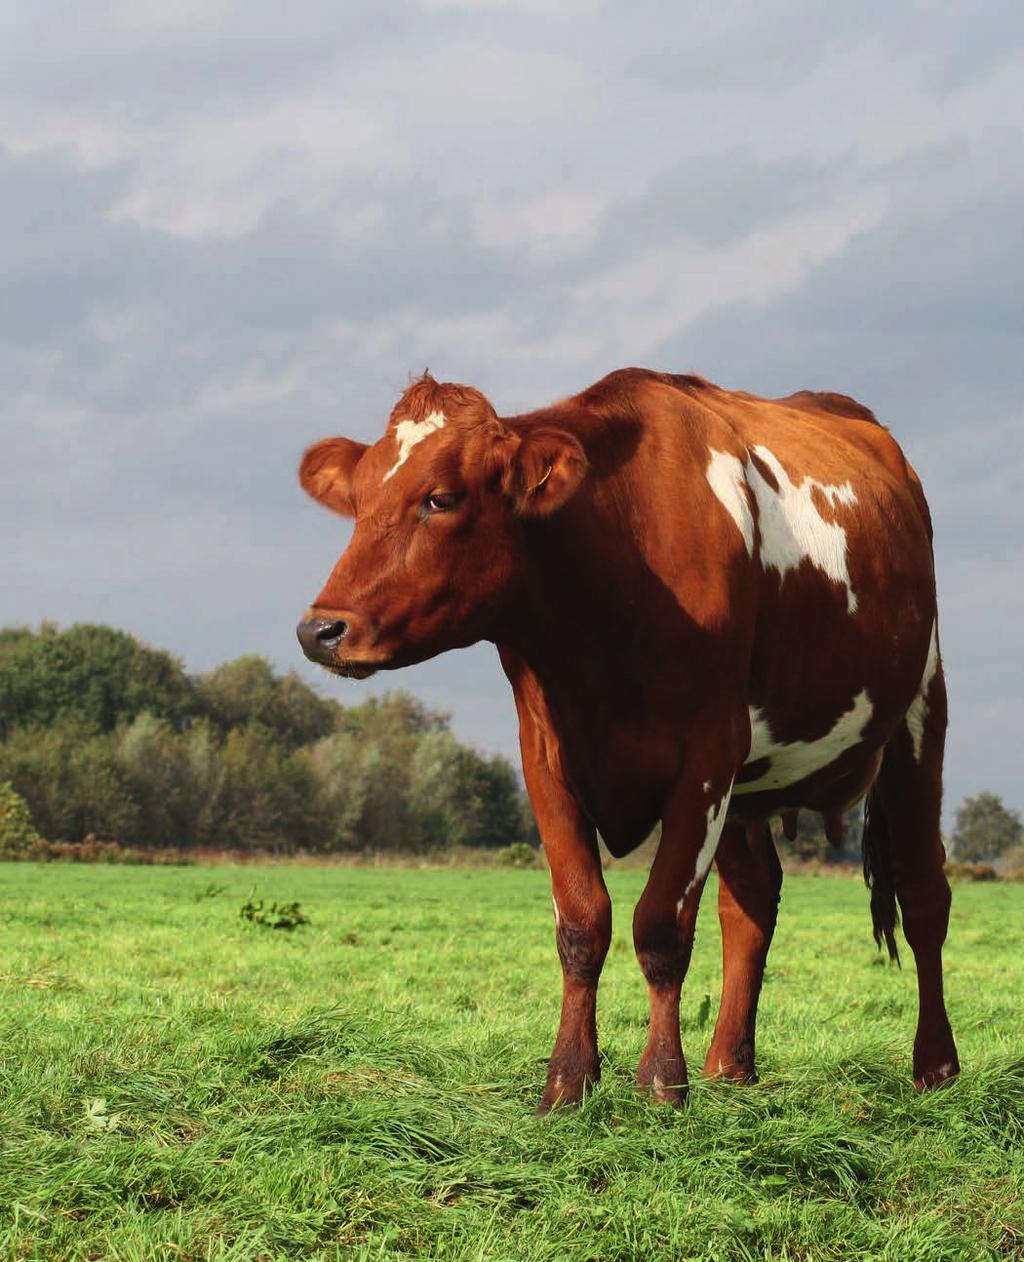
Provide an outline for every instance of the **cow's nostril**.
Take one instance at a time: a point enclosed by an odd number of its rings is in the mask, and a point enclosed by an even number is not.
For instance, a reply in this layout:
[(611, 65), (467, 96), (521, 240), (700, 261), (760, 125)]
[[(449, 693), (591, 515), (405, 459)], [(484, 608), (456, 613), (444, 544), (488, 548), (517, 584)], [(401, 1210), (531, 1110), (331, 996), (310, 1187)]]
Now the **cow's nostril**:
[(326, 622), (316, 631), (315, 639), (326, 645), (331, 645), (341, 640), (347, 632), (349, 626), (343, 619), (330, 622)]
[(327, 654), (332, 654), (349, 629), (349, 625), (345, 620), (312, 617), (301, 621), (297, 628), (297, 635), (304, 652), (314, 661), (325, 662)]

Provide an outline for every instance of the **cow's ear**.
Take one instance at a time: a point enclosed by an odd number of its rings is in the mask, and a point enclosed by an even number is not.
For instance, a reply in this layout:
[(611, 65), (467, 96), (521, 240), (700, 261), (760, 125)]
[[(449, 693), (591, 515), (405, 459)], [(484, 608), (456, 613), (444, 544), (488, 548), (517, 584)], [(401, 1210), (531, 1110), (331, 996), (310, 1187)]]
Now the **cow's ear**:
[(339, 437), (325, 439), (310, 447), (303, 456), (299, 470), (299, 481), (305, 491), (314, 499), (342, 515), (354, 516), (354, 508), (350, 493), (355, 467), (367, 449), (368, 445)]
[(508, 458), (503, 477), (503, 489), (512, 500), (516, 512), (525, 516), (545, 516), (559, 510), (578, 489), (588, 469), (587, 457), (579, 441), (569, 433), (560, 429), (539, 428), (524, 433)]

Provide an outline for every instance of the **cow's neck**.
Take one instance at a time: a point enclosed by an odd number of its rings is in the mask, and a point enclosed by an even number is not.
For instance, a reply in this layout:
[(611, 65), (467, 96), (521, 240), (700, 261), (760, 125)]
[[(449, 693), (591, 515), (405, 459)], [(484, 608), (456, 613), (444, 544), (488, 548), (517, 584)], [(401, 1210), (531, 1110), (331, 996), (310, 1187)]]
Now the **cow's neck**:
[[(692, 676), (681, 659), (678, 671), (666, 670), (663, 649), (679, 658), (682, 644), (698, 645), (701, 637), (670, 592), (652, 571), (642, 550), (626, 529), (609, 527), (589, 516), (568, 513), (528, 531), (530, 558), (520, 600), (501, 639), (521, 657), (542, 688), (571, 775), (589, 811), (608, 841), (618, 832), (624, 850), (639, 842), (659, 816), (662, 798), (677, 773), (682, 752), (677, 732), (688, 702), (685, 694)], [(641, 666), (654, 655), (662, 661), (655, 690), (648, 685), (655, 676)]]

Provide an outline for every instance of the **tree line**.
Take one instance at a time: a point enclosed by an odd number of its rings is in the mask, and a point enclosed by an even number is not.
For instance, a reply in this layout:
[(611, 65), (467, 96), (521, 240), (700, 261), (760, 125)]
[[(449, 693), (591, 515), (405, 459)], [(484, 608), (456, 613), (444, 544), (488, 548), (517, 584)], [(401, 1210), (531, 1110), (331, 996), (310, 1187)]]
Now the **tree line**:
[(46, 623), (38, 629), (0, 629), (0, 775), (24, 800), (36, 830), (50, 841), (78, 841), (89, 834), (139, 848), (223, 848), (283, 853), (382, 850), (425, 852), (453, 846), (494, 847), (535, 840), (535, 828), (517, 773), (506, 758), (481, 754), (452, 735), (448, 717), (400, 691), (350, 707), (325, 699), (292, 672), (280, 675), (260, 656), (243, 656), (200, 675), (189, 675), (175, 657), (108, 626), (80, 624), (62, 630)]

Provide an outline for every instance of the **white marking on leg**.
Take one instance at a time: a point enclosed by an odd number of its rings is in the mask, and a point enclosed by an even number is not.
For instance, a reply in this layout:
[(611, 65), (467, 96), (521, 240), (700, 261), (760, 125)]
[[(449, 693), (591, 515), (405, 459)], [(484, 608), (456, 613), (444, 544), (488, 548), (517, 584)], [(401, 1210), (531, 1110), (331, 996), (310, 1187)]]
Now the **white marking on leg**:
[(395, 463), (385, 474), (382, 481), (387, 482), (409, 457), (413, 448), (431, 434), (445, 425), (446, 417), (442, 412), (433, 411), (420, 421), (406, 420), (397, 423), (394, 432), (398, 446), (398, 457)]
[(748, 764), (768, 758), (771, 765), (757, 780), (744, 782), (736, 786), (734, 793), (744, 794), (789, 786), (828, 766), (847, 750), (858, 744), (873, 713), (873, 705), (866, 690), (862, 690), (854, 699), (849, 709), (841, 714), (827, 734), (812, 741), (778, 742), (773, 735), (767, 717), (758, 707), (750, 707), (751, 745), (747, 760)]
[(707, 810), (705, 839), (695, 861), (694, 873), (677, 904), (677, 916), (681, 913), (685, 900), (693, 888), (706, 876), (714, 857), (726, 818), (728, 804), (732, 790), (731, 782), (722, 798), (717, 804), (711, 804)]
[(825, 484), (808, 475), (797, 485), (792, 481), (772, 451), (761, 445), (753, 447), (753, 452), (771, 471), (778, 485), (778, 490), (773, 489), (752, 460), (745, 462), (746, 479), (757, 503), (760, 532), (760, 559), (763, 567), (776, 569), (783, 580), (789, 570), (796, 570), (805, 559), (846, 589), (848, 612), (852, 614), (857, 610), (857, 598), (852, 588), (847, 562), (847, 542), (845, 529), (835, 522), (825, 521), (813, 499), (815, 489), (833, 509), (838, 503), (847, 507), (856, 503), (856, 496), (849, 481), (839, 485)]
[(741, 461), (734, 455), (711, 449), (711, 458), (706, 471), (706, 477), (714, 493), (734, 520), (742, 535), (749, 556), (753, 554), (754, 542), (754, 523), (746, 489), (747, 481)]
[(905, 716), (905, 722), (911, 737), (915, 760), (920, 764), (923, 747), (925, 722), (929, 713), (928, 694), (939, 664), (939, 658), (936, 620), (933, 624), (926, 662), (918, 691)]
[(553, 895), (552, 897), (552, 901), (554, 912), (554, 917), (556, 926), (556, 930), (560, 927), (560, 913), (557, 901)]

